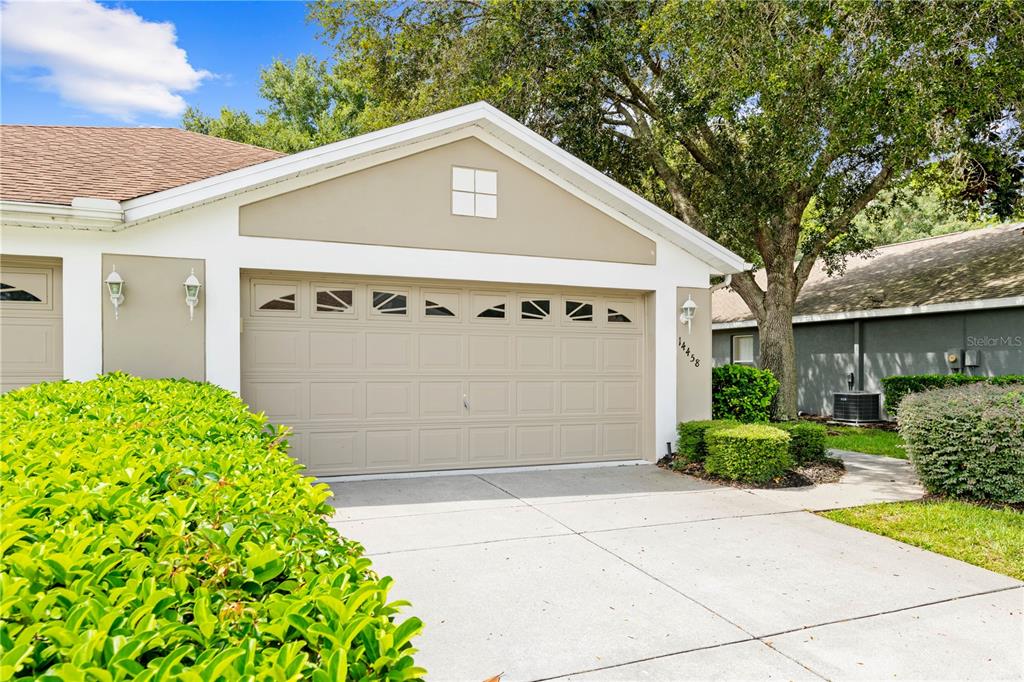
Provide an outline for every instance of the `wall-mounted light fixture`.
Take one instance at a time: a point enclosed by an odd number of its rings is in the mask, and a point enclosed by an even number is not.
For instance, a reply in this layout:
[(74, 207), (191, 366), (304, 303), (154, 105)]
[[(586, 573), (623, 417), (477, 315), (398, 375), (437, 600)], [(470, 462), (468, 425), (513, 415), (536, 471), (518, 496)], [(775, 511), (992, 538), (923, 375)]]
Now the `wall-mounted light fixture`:
[(112, 303), (115, 315), (115, 319), (119, 319), (119, 307), (124, 301), (124, 294), (123, 292), (125, 281), (112, 265), (112, 269), (104, 281), (106, 285), (111, 303)]
[(698, 305), (692, 300), (692, 297), (688, 296), (687, 300), (681, 307), (681, 313), (679, 317), (679, 321), (687, 325), (688, 333), (692, 332), (692, 322)]
[(185, 302), (189, 309), (190, 316), (190, 320), (194, 320), (194, 311), (199, 299), (199, 294), (202, 284), (195, 275), (193, 268), (191, 273), (186, 279), (183, 284), (185, 291)]

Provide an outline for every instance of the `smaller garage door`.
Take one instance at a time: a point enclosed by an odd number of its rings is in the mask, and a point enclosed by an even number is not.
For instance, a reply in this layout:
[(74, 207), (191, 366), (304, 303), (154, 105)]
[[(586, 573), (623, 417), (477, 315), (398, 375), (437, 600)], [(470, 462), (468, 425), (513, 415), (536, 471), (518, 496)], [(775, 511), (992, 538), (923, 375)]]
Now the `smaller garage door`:
[(243, 276), (242, 395), (254, 409), (265, 411), (272, 421), (294, 427), (293, 454), (318, 475), (634, 459), (643, 457), (645, 382), (644, 296), (640, 293), (456, 283), (433, 281), (355, 279), (336, 275), (315, 276), (260, 273)]
[(5, 257), (0, 258), (0, 390), (5, 391), (42, 381), (58, 380), (62, 378), (61, 270), (59, 261), (52, 259)]

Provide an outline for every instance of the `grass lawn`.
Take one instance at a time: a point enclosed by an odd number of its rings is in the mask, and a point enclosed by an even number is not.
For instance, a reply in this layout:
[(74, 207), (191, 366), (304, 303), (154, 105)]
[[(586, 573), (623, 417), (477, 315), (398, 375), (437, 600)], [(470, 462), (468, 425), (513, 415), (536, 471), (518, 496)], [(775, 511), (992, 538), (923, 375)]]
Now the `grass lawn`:
[(1024, 514), (1011, 508), (994, 509), (957, 501), (930, 501), (887, 503), (823, 512), (823, 516), (838, 522), (882, 535), (1019, 579), (1024, 580)]
[(898, 432), (880, 429), (848, 426), (825, 425), (828, 431), (827, 442), (827, 447), (831, 448), (885, 456), (903, 459), (907, 458), (903, 441)]

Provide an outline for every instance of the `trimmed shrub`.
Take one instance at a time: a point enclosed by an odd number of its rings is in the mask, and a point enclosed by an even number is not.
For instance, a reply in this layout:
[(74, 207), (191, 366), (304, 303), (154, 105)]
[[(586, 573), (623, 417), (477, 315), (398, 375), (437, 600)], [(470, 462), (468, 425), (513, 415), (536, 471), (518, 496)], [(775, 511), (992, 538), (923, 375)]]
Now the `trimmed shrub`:
[(930, 391), (906, 396), (900, 410), (900, 432), (907, 445), (907, 452), (925, 486), (930, 493), (977, 500), (1011, 503), (1024, 503), (1024, 384), (1004, 386), (978, 384)]
[(772, 425), (787, 432), (790, 436), (790, 453), (795, 464), (799, 465), (824, 460), (827, 454), (827, 430), (823, 425), (805, 421), (774, 423)]
[(791, 439), (789, 434), (775, 427), (761, 424), (741, 424), (730, 428), (712, 429), (707, 432), (707, 456), (704, 468), (710, 473), (731, 479), (756, 483), (764, 483), (783, 474), (794, 465), (789, 449)]
[(891, 415), (896, 415), (903, 400), (907, 395), (932, 389), (949, 388), (973, 383), (986, 382), (998, 385), (1005, 385), (1019, 383), (1024, 383), (1024, 375), (1008, 375), (992, 377), (988, 377), (959, 374), (927, 374), (923, 375), (901, 375), (886, 377), (881, 380), (885, 397), (885, 405), (887, 412)]
[(2, 494), (2, 604), (0, 622), (4, 678), (79, 679), (217, 679), (408, 680), (425, 674), (413, 664), (410, 641), (423, 627), (417, 618), (394, 622), (402, 602), (387, 601), (392, 579), (375, 575), (359, 544), (341, 537), (327, 522), (329, 489), (299, 475), (300, 466), (286, 454), (285, 429), (269, 427), (264, 416), (251, 414), (241, 400), (219, 387), (182, 380), (146, 380), (111, 374), (94, 381), (38, 384), (0, 396), (0, 490)]
[(743, 422), (767, 422), (770, 417), (770, 407), (779, 387), (779, 383), (770, 371), (744, 365), (729, 364), (712, 368), (712, 415), (714, 419), (731, 419)]
[(684, 463), (694, 463), (703, 462), (707, 456), (706, 443), (706, 435), (709, 429), (728, 427), (739, 424), (733, 420), (699, 420), (701, 421), (681, 422), (677, 428), (678, 437), (677, 446), (677, 455)]

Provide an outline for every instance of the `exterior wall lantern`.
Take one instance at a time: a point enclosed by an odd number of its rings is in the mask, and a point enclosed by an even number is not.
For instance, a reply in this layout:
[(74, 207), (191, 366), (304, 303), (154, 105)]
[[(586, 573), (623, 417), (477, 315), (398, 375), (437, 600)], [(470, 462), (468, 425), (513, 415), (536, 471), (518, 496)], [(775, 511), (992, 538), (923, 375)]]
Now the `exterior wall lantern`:
[(189, 309), (190, 320), (194, 320), (194, 309), (198, 303), (200, 290), (202, 285), (196, 276), (193, 268), (190, 275), (186, 279), (183, 284), (185, 291), (185, 302)]
[(681, 306), (681, 313), (679, 317), (679, 321), (687, 325), (688, 333), (692, 333), (692, 322), (698, 305), (693, 301), (691, 296), (688, 295), (687, 301)]
[(124, 294), (123, 292), (125, 281), (113, 265), (110, 274), (106, 277), (105, 282), (108, 291), (109, 297), (114, 309), (115, 319), (119, 319), (119, 307), (124, 301)]

